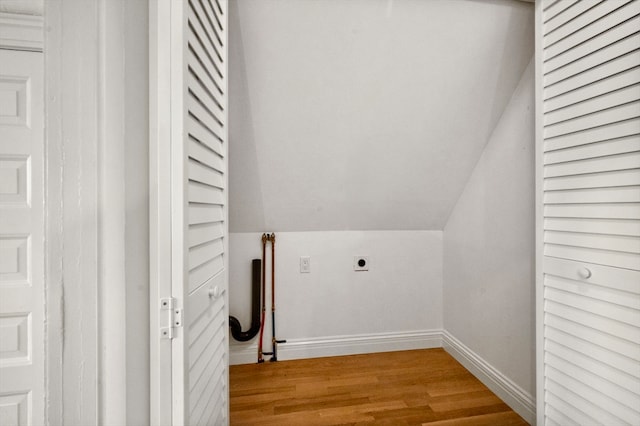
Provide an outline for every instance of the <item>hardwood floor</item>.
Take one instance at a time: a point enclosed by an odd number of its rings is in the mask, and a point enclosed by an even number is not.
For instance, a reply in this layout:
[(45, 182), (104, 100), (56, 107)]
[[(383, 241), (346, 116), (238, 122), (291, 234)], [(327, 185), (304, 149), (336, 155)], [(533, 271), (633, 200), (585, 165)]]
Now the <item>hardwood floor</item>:
[(442, 349), (420, 350), (326, 358), (231, 366), (230, 373), (230, 395), (231, 425), (428, 425), (432, 426), (455, 425), (527, 425), (525, 421), (513, 411), (453, 358)]

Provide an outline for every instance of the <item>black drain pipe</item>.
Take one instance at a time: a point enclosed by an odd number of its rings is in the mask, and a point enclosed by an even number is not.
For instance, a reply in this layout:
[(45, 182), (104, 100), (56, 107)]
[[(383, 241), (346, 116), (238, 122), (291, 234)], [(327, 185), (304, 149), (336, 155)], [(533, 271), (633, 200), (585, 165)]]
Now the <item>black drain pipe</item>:
[(260, 330), (261, 323), (260, 318), (260, 303), (261, 293), (260, 289), (261, 279), (261, 259), (252, 259), (252, 299), (251, 322), (250, 330), (243, 332), (242, 327), (238, 319), (232, 316), (229, 316), (229, 325), (232, 336), (237, 341), (245, 342), (254, 338)]

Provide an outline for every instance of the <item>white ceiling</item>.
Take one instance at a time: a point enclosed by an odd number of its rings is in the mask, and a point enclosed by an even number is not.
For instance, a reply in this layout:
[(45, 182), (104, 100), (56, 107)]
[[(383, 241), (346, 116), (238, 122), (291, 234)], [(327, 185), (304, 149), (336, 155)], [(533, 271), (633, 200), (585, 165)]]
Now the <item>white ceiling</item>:
[(442, 229), (489, 137), (533, 53), (533, 4), (502, 0), (234, 0), (230, 6), (230, 225), (232, 232), (273, 230), (282, 231), (416, 229)]

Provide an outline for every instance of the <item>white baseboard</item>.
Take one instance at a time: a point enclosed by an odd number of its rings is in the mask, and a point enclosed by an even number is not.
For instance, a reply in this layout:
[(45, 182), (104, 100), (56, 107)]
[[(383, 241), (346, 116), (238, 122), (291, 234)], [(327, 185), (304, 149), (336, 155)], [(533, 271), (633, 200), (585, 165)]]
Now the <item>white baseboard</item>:
[(531, 424), (535, 424), (536, 418), (536, 407), (534, 397), (501, 373), (473, 351), (445, 330), (443, 333), (443, 348), (516, 412)]
[[(419, 331), (392, 333), (381, 333), (362, 335), (340, 336), (325, 338), (303, 339), (292, 339), (278, 346), (278, 360), (308, 359), (312, 358), (361, 354), (442, 347), (442, 330), (423, 330)], [(257, 363), (257, 344), (253, 342), (248, 344), (230, 344), (230, 365)], [(268, 342), (265, 350), (271, 350), (271, 346)]]

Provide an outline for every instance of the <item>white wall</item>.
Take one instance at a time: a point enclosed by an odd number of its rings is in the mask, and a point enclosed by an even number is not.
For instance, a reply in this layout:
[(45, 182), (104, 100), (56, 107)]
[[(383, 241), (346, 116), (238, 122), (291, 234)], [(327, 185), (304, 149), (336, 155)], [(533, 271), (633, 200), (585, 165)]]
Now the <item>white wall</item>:
[(535, 395), (534, 309), (534, 68), (531, 61), (489, 141), (444, 230), (444, 329), (530, 395)]
[(533, 52), (533, 6), (511, 0), (302, 0), (235, 0), (230, 3), (230, 228), (232, 232), (402, 229), (441, 230)]
[[(442, 326), (442, 231), (335, 231), (331, 232), (276, 232), (276, 314), (277, 338), (288, 339), (288, 344), (281, 345), (283, 357), (287, 357), (287, 349), (296, 346), (296, 357), (317, 356), (325, 349), (304, 352), (304, 344), (314, 342), (317, 348), (340, 336), (348, 347), (339, 353), (356, 353), (361, 351), (353, 341), (357, 338), (365, 338), (372, 343), (363, 351), (401, 349), (408, 347), (388, 346), (382, 335), (402, 335), (410, 332), (417, 335), (409, 344), (425, 347), (430, 344), (424, 337), (430, 330), (440, 330)], [(230, 314), (239, 319), (245, 331), (250, 325), (251, 259), (261, 257), (260, 233), (235, 233), (230, 235)], [(256, 362), (257, 338), (247, 343), (231, 342), (231, 362)], [(356, 273), (353, 269), (354, 256), (369, 256), (370, 270)], [(299, 273), (300, 256), (311, 256), (311, 273)], [(265, 350), (271, 350), (270, 320), (266, 324)], [(268, 276), (267, 299), (269, 303), (271, 281)], [(272, 265), (267, 258), (268, 272)]]

